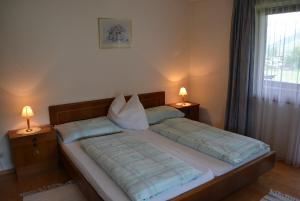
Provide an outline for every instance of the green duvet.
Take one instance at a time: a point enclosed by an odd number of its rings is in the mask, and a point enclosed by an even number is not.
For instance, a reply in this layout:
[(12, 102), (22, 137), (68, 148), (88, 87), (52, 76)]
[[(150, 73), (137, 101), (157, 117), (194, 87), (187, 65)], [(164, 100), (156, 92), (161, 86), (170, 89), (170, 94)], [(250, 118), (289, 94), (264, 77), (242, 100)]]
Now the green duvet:
[(97, 162), (97, 163), (127, 194), (130, 199), (136, 201), (149, 200), (172, 188), (181, 186), (190, 182), (202, 176), (203, 173), (169, 154), (159, 150), (148, 143), (137, 140), (127, 134), (122, 133), (120, 134), (114, 134), (109, 136), (105, 136), (86, 139), (80, 141), (81, 145), (88, 155)]
[(250, 157), (265, 150), (269, 150), (269, 146), (262, 142), (251, 138), (236, 134), (216, 128), (210, 126), (199, 122), (194, 121), (184, 118), (174, 118), (163, 121), (162, 123), (151, 126), (150, 129), (155, 132), (176, 142), (189, 147), (206, 154), (229, 163), (233, 165), (236, 165), (246, 161)]

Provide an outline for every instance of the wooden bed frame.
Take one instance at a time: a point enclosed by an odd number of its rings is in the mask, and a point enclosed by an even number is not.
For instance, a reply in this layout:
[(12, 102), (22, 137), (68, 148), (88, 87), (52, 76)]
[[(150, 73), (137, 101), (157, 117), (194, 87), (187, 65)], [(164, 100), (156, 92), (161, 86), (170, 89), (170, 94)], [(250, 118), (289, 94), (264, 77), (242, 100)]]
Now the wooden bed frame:
[[(275, 152), (270, 152), (236, 169), (214, 179), (198, 187), (184, 193), (177, 197), (172, 199), (174, 201), (215, 201), (220, 200), (246, 185), (256, 180), (261, 175), (273, 168), (275, 161)], [(53, 106), (49, 106), (50, 121), (51, 125), (56, 125), (74, 121), (82, 120), (106, 115), (113, 98), (104, 99), (91, 101), (67, 104)], [(77, 181), (81, 191), (89, 201), (101, 201), (103, 200), (70, 159), (64, 151), (60, 148), (60, 159), (68, 174), (76, 181)], [(139, 97), (141, 102), (145, 108), (160, 106), (165, 104), (165, 92), (156, 92), (152, 93), (140, 94)], [(129, 95), (125, 98), (128, 99)]]

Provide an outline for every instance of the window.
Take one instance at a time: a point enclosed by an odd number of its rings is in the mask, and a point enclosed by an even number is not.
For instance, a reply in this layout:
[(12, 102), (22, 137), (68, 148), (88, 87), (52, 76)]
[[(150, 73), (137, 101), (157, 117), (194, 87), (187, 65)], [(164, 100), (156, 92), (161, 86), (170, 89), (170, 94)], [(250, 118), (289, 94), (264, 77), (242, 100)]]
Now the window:
[(253, 96), (265, 100), (274, 101), (282, 103), (295, 103), (300, 104), (300, 4), (284, 5), (276, 5), (276, 1), (268, 1), (267, 2), (275, 2), (275, 4), (267, 5), (256, 8), (255, 45), (255, 51), (253, 79)]
[(265, 57), (264, 80), (288, 83), (300, 84), (300, 18), (300, 12), (290, 12), (292, 13), (273, 14), (267, 15), (267, 29), (266, 46)]

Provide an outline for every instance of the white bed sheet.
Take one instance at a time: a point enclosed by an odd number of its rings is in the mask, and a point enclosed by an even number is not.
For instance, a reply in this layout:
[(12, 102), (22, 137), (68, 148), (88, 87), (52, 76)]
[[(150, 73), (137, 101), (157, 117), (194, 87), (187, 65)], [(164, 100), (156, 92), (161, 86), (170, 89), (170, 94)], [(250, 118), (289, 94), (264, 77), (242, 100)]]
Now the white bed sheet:
[[(65, 152), (76, 166), (81, 172), (101, 197), (106, 201), (130, 201), (126, 194), (122, 190), (105, 172), (102, 168), (97, 165), (84, 151), (80, 146), (80, 143), (77, 141), (72, 143), (66, 144), (61, 143), (62, 147)], [(204, 174), (203, 176), (181, 187), (175, 188), (163, 193), (155, 198), (151, 199), (151, 201), (159, 201), (168, 200), (177, 196), (183, 193), (201, 185), (213, 179), (214, 175), (212, 171), (204, 167), (191, 164), (193, 166), (203, 172)], [(147, 141), (153, 143), (151, 138), (145, 137), (153, 135), (152, 131), (142, 131), (137, 132), (127, 131), (126, 133), (133, 136), (138, 139)], [(172, 154), (167, 148), (163, 148), (163, 144), (158, 143), (154, 145), (160, 149)], [(182, 156), (178, 156), (178, 158), (183, 159)], [(163, 137), (157, 136), (161, 139)]]

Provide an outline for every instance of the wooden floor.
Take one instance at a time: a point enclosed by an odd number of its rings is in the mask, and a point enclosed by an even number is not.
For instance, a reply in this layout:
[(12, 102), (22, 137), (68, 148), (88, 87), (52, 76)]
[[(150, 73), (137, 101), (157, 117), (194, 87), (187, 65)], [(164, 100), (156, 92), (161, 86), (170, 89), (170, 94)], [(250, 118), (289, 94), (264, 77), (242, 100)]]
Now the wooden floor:
[(297, 198), (300, 198), (300, 168), (295, 168), (288, 166), (281, 162), (277, 162), (274, 169), (260, 177), (255, 183), (249, 185), (237, 192), (233, 194), (223, 201), (258, 201), (272, 189), (283, 193), (288, 194)]
[[(300, 169), (290, 167), (280, 162), (277, 162), (274, 169), (262, 176), (254, 183), (245, 187), (224, 200), (225, 201), (259, 201), (261, 197), (268, 193), (270, 189), (277, 190), (291, 195), (300, 198)], [(26, 183), (23, 182), (18, 184), (15, 175), (13, 174), (4, 175), (0, 176), (0, 201), (20, 201), (17, 191), (20, 189), (31, 190), (38, 187), (55, 183), (59, 183), (67, 181), (69, 178), (65, 174), (63, 170), (57, 170), (32, 178), (28, 178)]]

